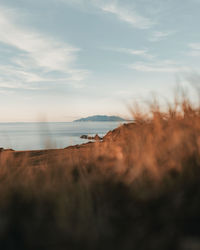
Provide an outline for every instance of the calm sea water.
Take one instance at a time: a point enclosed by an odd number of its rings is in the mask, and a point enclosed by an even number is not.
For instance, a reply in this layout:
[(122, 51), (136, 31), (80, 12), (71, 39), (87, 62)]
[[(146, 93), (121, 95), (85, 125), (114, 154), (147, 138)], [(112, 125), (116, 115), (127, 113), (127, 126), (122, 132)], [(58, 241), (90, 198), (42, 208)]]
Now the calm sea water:
[(101, 136), (105, 135), (109, 130), (112, 130), (121, 124), (118, 122), (75, 122), (77, 123), (69, 122), (56, 122), (54, 123), (0, 123), (0, 147), (7, 148), (11, 148), (15, 150), (32, 150), (52, 148), (63, 148), (68, 146), (73, 145), (79, 144), (87, 142), (87, 140), (80, 139), (80, 136), (84, 134), (89, 135), (93, 135), (98, 134)]

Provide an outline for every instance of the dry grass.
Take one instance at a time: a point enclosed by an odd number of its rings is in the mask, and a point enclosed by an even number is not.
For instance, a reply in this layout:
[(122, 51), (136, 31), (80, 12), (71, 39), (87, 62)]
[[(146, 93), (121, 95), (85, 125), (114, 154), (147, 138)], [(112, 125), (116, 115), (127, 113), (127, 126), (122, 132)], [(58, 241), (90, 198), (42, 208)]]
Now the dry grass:
[(150, 112), (144, 114), (137, 109), (132, 111), (135, 119), (134, 123), (122, 126), (106, 136), (103, 143), (99, 142), (78, 148), (27, 153), (4, 152), (0, 154), (0, 245), (2, 250), (13, 249), (57, 249), (118, 249), (163, 250), (168, 249), (181, 250), (200, 249), (200, 132), (200, 108), (192, 105), (186, 98), (169, 106), (167, 111), (162, 112), (156, 102), (150, 105)]

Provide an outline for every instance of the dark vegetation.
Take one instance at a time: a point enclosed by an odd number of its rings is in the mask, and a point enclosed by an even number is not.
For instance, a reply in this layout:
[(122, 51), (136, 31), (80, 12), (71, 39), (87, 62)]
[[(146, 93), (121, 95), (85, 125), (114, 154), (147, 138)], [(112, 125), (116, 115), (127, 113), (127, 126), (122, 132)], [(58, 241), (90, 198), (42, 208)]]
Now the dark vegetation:
[(54, 153), (50, 151), (41, 158), (41, 153), (34, 155), (5, 152), (0, 153), (0, 249), (5, 250), (53, 249), (60, 250), (68, 249), (73, 250), (83, 249), (100, 250), (151, 250), (185, 250), (200, 249), (200, 108), (194, 106), (186, 99), (169, 106), (168, 111), (162, 112), (156, 104), (151, 106), (151, 115), (146, 115), (141, 112), (132, 112), (136, 122), (123, 126), (106, 136), (103, 142), (96, 142), (80, 148), (71, 148)]

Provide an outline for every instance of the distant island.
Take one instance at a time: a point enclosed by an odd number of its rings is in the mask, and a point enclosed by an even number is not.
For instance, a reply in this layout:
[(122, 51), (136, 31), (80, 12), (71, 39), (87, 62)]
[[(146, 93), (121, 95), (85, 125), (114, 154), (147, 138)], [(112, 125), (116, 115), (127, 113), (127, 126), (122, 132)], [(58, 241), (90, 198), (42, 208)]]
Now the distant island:
[(74, 122), (86, 122), (90, 121), (95, 122), (102, 122), (117, 121), (126, 121), (126, 120), (122, 118), (117, 116), (112, 116), (100, 115), (96, 115), (94, 116), (90, 116), (85, 118), (77, 119), (79, 120), (74, 120)]

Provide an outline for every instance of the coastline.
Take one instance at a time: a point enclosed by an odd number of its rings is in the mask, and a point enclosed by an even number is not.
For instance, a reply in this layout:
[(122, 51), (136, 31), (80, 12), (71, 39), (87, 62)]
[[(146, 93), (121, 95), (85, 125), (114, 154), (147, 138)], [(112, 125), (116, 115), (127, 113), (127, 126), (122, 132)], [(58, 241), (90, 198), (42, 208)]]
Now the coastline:
[(88, 141), (80, 138), (83, 135), (87, 135), (91, 137), (97, 134), (102, 138), (107, 132), (116, 128), (122, 124), (115, 122), (95, 122), (73, 123), (69, 122), (61, 123), (53, 123), (45, 123), (45, 126), (38, 123), (34, 123), (18, 124), (15, 127), (15, 124), (11, 123), (7, 125), (3, 124), (0, 124), (0, 148), (8, 149), (10, 148), (16, 151), (42, 150), (49, 149), (60, 148), (64, 148), (73, 145), (82, 144)]
[[(19, 162), (19, 166), (22, 161), (28, 166), (37, 166), (39, 167), (45, 164), (49, 165), (51, 162), (60, 161), (79, 161), (79, 163), (83, 163), (88, 162), (92, 159), (102, 161), (103, 159), (109, 162), (108, 165), (113, 164), (118, 158), (118, 152), (114, 150), (114, 156), (113, 153), (113, 148), (116, 148), (118, 151), (118, 143), (122, 139), (119, 139), (129, 133), (131, 128), (135, 127), (135, 123), (126, 123), (114, 129), (107, 132), (105, 136), (101, 140), (91, 141), (75, 145), (68, 146), (64, 148), (54, 149), (25, 150), (16, 151), (11, 149), (5, 149), (0, 152), (0, 161), (3, 159), (7, 159)], [(105, 152), (105, 147), (107, 152), (106, 156), (101, 156), (101, 152)]]

